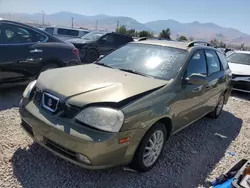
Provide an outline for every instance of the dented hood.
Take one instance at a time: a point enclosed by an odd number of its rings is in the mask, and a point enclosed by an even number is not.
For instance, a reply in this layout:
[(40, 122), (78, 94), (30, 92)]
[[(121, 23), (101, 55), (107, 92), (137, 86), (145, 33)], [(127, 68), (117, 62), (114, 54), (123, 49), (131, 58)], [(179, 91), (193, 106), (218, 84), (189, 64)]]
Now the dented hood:
[(151, 78), (146, 77), (122, 71), (115, 69), (109, 68), (94, 64), (89, 64), (56, 69), (43, 72), (39, 77), (36, 85), (40, 89), (58, 97), (62, 101), (78, 106), (83, 106), (90, 103), (109, 102), (120, 102), (124, 100), (134, 96), (157, 88), (166, 85), (167, 81)]

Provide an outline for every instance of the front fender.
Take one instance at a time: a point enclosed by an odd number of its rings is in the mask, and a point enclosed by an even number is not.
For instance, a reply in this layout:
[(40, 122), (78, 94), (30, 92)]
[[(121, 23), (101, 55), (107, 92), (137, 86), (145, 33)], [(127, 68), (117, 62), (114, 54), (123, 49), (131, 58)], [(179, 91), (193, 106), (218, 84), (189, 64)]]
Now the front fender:
[(161, 91), (157, 91), (144, 97), (141, 99), (129, 105), (122, 109), (125, 115), (125, 119), (124, 124), (122, 128), (122, 132), (124, 130), (137, 129), (135, 128), (143, 129), (146, 131), (153, 125), (158, 121), (164, 118), (167, 118), (172, 119), (173, 115), (173, 113), (170, 106), (171, 106), (171, 102), (175, 94), (173, 93), (165, 93), (163, 88), (163, 90)]

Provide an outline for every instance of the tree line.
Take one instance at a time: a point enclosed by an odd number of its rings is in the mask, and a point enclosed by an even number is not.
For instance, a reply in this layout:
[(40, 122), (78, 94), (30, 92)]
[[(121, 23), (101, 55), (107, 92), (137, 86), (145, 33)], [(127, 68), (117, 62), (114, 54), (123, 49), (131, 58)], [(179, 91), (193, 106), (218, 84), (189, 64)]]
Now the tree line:
[[(116, 30), (117, 33), (132, 35), (130, 36), (134, 37), (154, 37), (154, 36), (153, 32), (148, 31), (144, 30), (140, 31), (136, 31), (135, 29), (126, 29), (126, 28), (124, 25), (119, 27)], [(171, 32), (170, 28), (168, 28), (166, 29), (161, 31), (158, 36), (160, 38), (168, 40), (172, 40), (171, 36)], [(175, 40), (182, 41), (188, 41), (187, 37), (182, 35), (183, 36), (177, 36), (179, 37)], [(191, 37), (190, 39), (192, 39)]]
[[(153, 33), (154, 32), (146, 31), (148, 30), (137, 31), (134, 29), (127, 29), (124, 24), (116, 29), (116, 33), (127, 34), (133, 37), (155, 37)], [(240, 50), (250, 50), (250, 47), (245, 46), (245, 44), (244, 43), (240, 45), (227, 44), (224, 42), (216, 39), (212, 39), (210, 42), (211, 45), (217, 48), (230, 48)], [(172, 40), (171, 35), (171, 29), (169, 28), (166, 29), (161, 31), (157, 37), (168, 40)], [(178, 41), (192, 41), (195, 39), (192, 37), (187, 38), (186, 36), (182, 35), (178, 35), (176, 39)]]

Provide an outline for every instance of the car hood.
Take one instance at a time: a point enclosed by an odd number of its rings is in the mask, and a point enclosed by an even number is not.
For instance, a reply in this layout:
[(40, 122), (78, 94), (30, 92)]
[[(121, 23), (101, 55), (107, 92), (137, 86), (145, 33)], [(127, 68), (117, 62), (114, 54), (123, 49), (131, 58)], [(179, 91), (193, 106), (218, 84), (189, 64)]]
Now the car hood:
[(63, 102), (71, 104), (77, 106), (81, 107), (87, 104), (94, 103), (108, 102), (112, 102), (117, 103), (129, 98), (149, 91), (158, 88), (167, 84), (167, 81), (151, 78), (146, 77), (139, 75), (128, 73), (115, 69), (109, 68), (94, 64), (88, 65), (82, 65), (56, 69), (43, 72), (39, 77), (36, 86), (43, 91), (47, 92), (59, 98)]
[(92, 40), (87, 40), (79, 38), (73, 38), (75, 39), (70, 39), (66, 41), (74, 44), (86, 44), (91, 43), (94, 41)]
[(230, 62), (228, 63), (231, 70), (233, 74), (242, 75), (250, 75), (250, 65), (239, 64), (235, 63), (230, 63)]

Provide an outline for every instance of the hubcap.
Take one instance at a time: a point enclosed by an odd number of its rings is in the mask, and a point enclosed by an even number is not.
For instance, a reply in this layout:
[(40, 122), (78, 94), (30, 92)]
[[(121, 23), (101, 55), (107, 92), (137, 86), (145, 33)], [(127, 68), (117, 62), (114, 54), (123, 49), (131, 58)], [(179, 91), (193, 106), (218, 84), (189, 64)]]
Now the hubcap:
[(220, 100), (217, 107), (216, 111), (216, 115), (219, 115), (222, 110), (224, 102), (224, 100), (223, 96), (219, 98), (221, 99)]
[(164, 134), (160, 129), (153, 134), (152, 135), (148, 141), (148, 142), (145, 148), (143, 155), (143, 162), (146, 167), (148, 167), (154, 164), (154, 163), (158, 158), (162, 150), (164, 141)]

